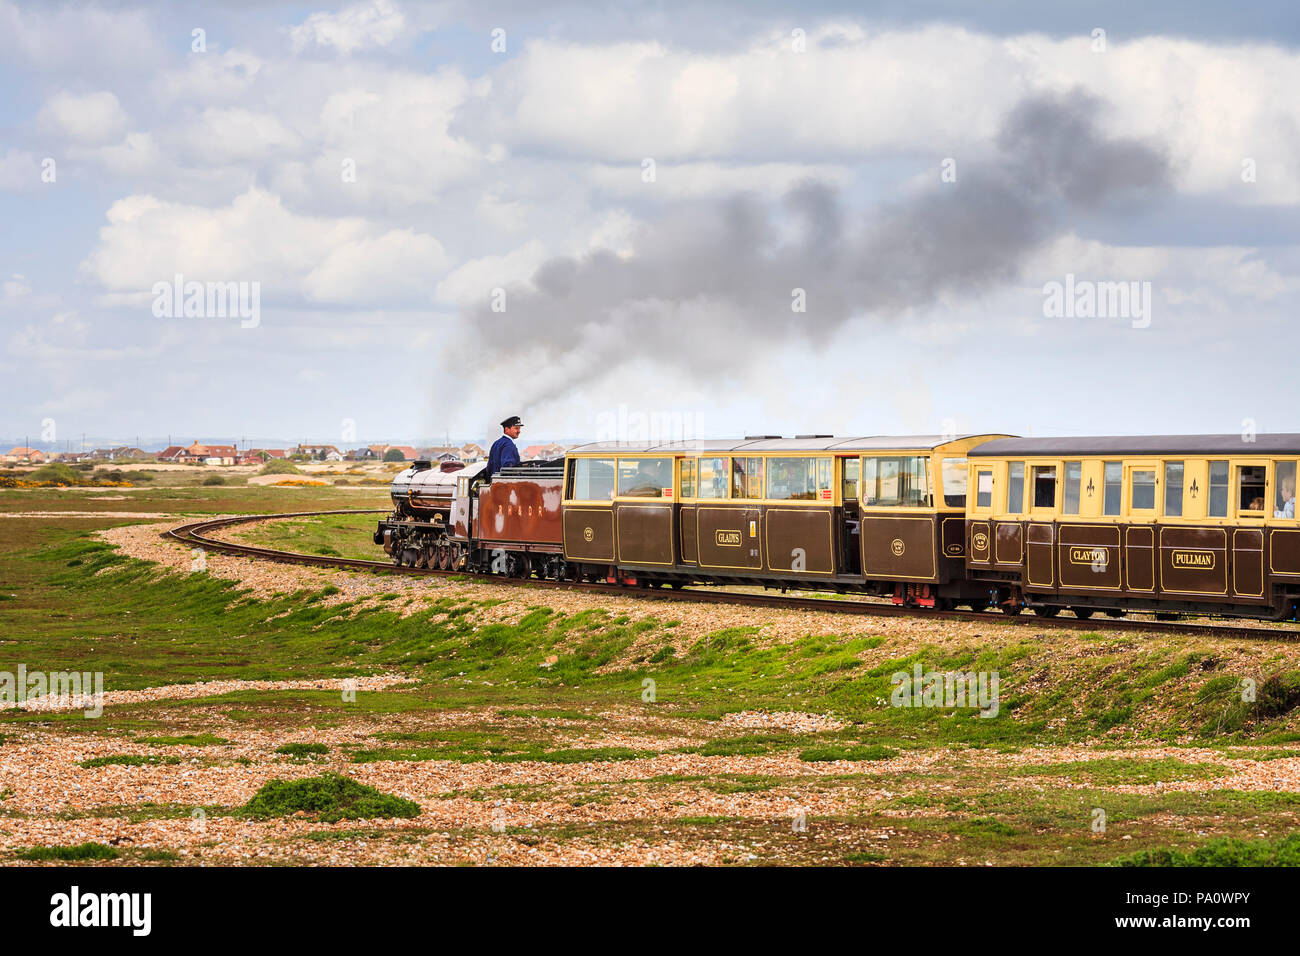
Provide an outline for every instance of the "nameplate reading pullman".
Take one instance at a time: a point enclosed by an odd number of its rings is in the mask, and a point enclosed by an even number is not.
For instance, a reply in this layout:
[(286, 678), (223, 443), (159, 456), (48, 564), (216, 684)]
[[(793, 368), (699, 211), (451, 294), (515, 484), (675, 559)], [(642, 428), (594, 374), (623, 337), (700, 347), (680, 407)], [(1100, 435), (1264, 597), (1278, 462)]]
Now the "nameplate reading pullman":
[(1213, 569), (1215, 565), (1215, 555), (1212, 551), (1194, 550), (1173, 550), (1171, 554), (1172, 566), (1176, 568), (1186, 568)]
[(714, 533), (717, 546), (736, 547), (741, 546), (742, 540), (741, 532), (737, 530), (718, 530)]
[(1108, 551), (1103, 548), (1096, 549), (1075, 547), (1070, 549), (1069, 558), (1072, 564), (1081, 565), (1092, 565), (1105, 566), (1108, 562)]

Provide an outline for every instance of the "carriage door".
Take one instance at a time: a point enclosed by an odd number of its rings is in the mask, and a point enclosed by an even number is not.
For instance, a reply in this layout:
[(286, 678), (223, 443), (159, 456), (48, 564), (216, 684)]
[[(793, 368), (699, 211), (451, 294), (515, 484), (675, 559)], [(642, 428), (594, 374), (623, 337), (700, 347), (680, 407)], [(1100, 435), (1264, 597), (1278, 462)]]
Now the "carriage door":
[(1230, 544), (1232, 551), (1232, 585), (1234, 598), (1259, 600), (1265, 597), (1264, 551), (1265, 519), (1272, 513), (1268, 506), (1267, 482), (1268, 460), (1232, 461), (1232, 482), (1234, 513), (1237, 525), (1230, 529)]
[(1160, 462), (1128, 462), (1125, 467), (1126, 486), (1125, 495), (1128, 506), (1128, 517), (1123, 533), (1125, 560), (1125, 590), (1140, 595), (1151, 595), (1155, 591), (1156, 573), (1156, 523)]

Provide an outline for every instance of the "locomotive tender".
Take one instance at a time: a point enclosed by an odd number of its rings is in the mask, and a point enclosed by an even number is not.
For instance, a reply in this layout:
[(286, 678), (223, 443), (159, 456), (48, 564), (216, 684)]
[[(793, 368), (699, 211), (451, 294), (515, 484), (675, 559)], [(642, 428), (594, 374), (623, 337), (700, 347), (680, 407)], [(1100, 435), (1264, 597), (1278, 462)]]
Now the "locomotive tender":
[(378, 523), (374, 538), (398, 564), (561, 580), (596, 580), (641, 587), (730, 584), (871, 594), (905, 605), (936, 608), (996, 606), (1013, 615), (1027, 607), (1047, 617), (1067, 608), (1080, 618), (1138, 610), (1294, 619), (1300, 599), (1300, 525), (1293, 510), (1300, 435), (1239, 435), (1029, 439), (995, 435), (836, 438), (751, 436), (741, 440), (587, 444), (571, 449), (563, 459), (522, 463), (485, 479), (482, 466), (421, 461), (395, 477), (391, 489), (394, 513)]

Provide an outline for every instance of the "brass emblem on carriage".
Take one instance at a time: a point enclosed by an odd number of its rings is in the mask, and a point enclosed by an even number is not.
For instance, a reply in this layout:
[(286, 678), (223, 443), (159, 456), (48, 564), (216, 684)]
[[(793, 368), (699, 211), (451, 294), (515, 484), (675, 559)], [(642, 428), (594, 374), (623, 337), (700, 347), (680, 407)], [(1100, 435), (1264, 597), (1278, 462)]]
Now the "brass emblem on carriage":
[(594, 537), (594, 532), (592, 527), (588, 526), (584, 530), (584, 540), (587, 542), (591, 542)]
[(892, 552), (896, 556), (902, 556), (905, 551), (905, 544), (901, 538), (896, 538), (892, 540), (890, 547)]
[(1214, 552), (1201, 550), (1174, 550), (1171, 554), (1172, 567), (1179, 568), (1213, 569), (1215, 565), (1215, 557)]
[(984, 532), (976, 532), (972, 537), (972, 546), (974, 551), (979, 552), (987, 551), (989, 543), (987, 534)]
[(740, 531), (736, 530), (717, 530), (715, 533), (715, 541), (718, 546), (731, 547), (739, 547), (742, 542), (742, 536)]

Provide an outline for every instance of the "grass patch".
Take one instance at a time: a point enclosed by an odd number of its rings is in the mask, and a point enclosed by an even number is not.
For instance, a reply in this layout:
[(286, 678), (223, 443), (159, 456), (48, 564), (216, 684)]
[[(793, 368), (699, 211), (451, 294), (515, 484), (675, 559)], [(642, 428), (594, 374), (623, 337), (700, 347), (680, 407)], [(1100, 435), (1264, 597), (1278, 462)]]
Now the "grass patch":
[(207, 733), (175, 736), (161, 736), (142, 738), (141, 742), (156, 746), (178, 746), (182, 745), (199, 747), (230, 744), (229, 740)]
[(1143, 759), (1101, 758), (1095, 760), (1077, 761), (1057, 764), (1021, 766), (1008, 771), (1011, 776), (1053, 776), (1066, 777), (1072, 781), (1100, 785), (1131, 784), (1146, 784), (1186, 780), (1211, 779), (1230, 774), (1231, 768), (1212, 763), (1188, 763), (1175, 758)]
[(881, 745), (868, 745), (846, 746), (827, 745), (804, 749), (800, 753), (800, 759), (807, 762), (856, 761), (870, 761), (887, 759), (897, 755), (897, 750)]
[(171, 764), (177, 764), (181, 762), (181, 758), (173, 755), (148, 755), (123, 754), (92, 758), (79, 762), (79, 766), (86, 768), (92, 768), (117, 765), (126, 766), (137, 766)]
[(38, 846), (19, 851), (15, 856), (19, 859), (34, 861), (78, 861), (115, 859), (120, 855), (118, 850), (105, 844), (94, 842), (87, 842), (72, 846)]
[(392, 818), (399, 817), (410, 818), (420, 815), (420, 806), (416, 802), (386, 794), (342, 775), (328, 773), (317, 777), (291, 781), (273, 780), (264, 785), (241, 809), (241, 814), (260, 819), (292, 815), (299, 812), (312, 813), (320, 822), (335, 822), (345, 819)]
[(328, 746), (320, 743), (290, 743), (276, 748), (274, 753), (297, 757), (306, 757), (314, 755), (323, 755), (329, 752)]
[(1114, 861), (1113, 865), (1125, 867), (1247, 867), (1300, 866), (1300, 834), (1293, 834), (1276, 840), (1250, 840), (1234, 838), (1224, 838), (1213, 840), (1191, 851), (1184, 851), (1172, 848), (1161, 848), (1145, 850), (1124, 856)]

